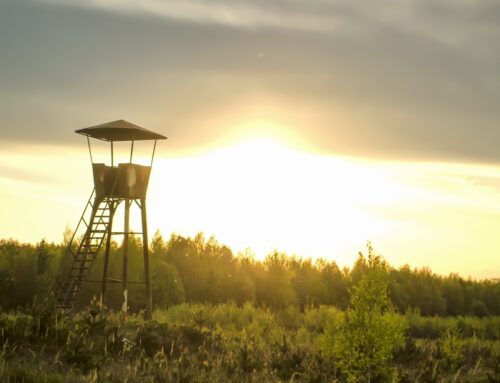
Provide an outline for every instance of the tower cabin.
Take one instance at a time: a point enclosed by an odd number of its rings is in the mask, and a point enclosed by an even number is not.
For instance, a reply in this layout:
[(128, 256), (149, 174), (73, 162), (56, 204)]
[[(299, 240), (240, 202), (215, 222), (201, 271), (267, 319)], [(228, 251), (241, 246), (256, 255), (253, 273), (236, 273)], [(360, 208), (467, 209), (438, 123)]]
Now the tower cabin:
[[(110, 142), (111, 158), (111, 166), (107, 166), (103, 163), (93, 163), (91, 148), (89, 143), (89, 150), (91, 158), (96, 198), (111, 198), (138, 199), (145, 198), (147, 190), (157, 140), (166, 139), (166, 137), (150, 131), (126, 121), (121, 120), (111, 122), (83, 129), (77, 130), (76, 133), (84, 135), (88, 137)], [(154, 145), (150, 167), (132, 163), (133, 157), (134, 141), (154, 140)], [(125, 141), (131, 142), (130, 155), (130, 162), (114, 165), (114, 142)]]

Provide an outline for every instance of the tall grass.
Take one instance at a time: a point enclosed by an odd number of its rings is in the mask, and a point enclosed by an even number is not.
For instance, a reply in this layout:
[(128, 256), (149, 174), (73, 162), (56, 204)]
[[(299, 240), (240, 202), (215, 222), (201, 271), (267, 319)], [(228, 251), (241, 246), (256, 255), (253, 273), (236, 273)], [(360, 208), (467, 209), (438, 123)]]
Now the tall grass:
[[(237, 305), (182, 304), (154, 312), (153, 321), (145, 322), (139, 314), (124, 317), (119, 313), (93, 308), (72, 316), (62, 316), (48, 307), (46, 311), (34, 307), (23, 312), (0, 313), (0, 382), (295, 382), (324, 382), (341, 381), (335, 356), (326, 356), (322, 350), (325, 329), (342, 319), (343, 312), (328, 306), (309, 307), (301, 311), (294, 307), (275, 310), (259, 308), (249, 304)], [(500, 317), (478, 318), (424, 318), (413, 312), (405, 315), (410, 326), (405, 345), (397, 350), (391, 368), (393, 381), (486, 381), (500, 378), (500, 342), (498, 338)]]

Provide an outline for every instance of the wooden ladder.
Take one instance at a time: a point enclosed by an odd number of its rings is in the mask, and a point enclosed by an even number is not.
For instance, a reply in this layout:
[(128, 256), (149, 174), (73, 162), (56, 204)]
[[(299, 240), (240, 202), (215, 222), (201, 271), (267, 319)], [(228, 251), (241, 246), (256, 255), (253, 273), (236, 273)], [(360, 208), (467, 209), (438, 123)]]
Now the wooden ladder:
[[(111, 200), (107, 198), (101, 199), (95, 199), (92, 203), (92, 198), (95, 192), (95, 189), (91, 195), (76, 229), (72, 239), (66, 251), (73, 257), (71, 267), (65, 277), (63, 282), (57, 281), (59, 288), (57, 294), (57, 304), (58, 308), (72, 310), (83, 283), (88, 276), (103, 242), (108, 233), (108, 228), (112, 218)], [(74, 250), (73, 243), (80, 224), (86, 227), (85, 233), (82, 238), (76, 251)], [(85, 221), (85, 215), (90, 208), (91, 214), (89, 222)]]

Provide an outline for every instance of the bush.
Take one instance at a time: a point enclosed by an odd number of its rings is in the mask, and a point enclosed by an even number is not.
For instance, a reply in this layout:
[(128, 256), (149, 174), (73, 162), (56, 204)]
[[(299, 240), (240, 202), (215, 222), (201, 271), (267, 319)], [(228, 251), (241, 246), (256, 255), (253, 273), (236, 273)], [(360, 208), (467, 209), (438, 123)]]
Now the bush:
[(349, 382), (358, 382), (383, 380), (388, 379), (390, 371), (390, 361), (395, 350), (403, 345), (406, 323), (402, 317), (395, 314), (388, 296), (388, 283), (386, 266), (382, 259), (374, 254), (372, 248), (368, 244), (368, 268), (358, 283), (352, 290), (350, 306), (341, 319), (333, 328), (333, 333), (329, 338), (333, 340), (333, 344), (328, 345), (326, 351), (332, 353), (345, 379)]

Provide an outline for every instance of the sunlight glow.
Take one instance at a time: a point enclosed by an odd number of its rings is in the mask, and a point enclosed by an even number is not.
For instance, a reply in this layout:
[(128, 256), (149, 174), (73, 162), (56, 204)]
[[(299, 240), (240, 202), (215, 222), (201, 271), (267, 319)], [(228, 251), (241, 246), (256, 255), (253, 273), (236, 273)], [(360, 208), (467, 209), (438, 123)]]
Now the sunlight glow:
[[(379, 219), (361, 206), (370, 203), (383, 203), (399, 198), (398, 189), (382, 176), (375, 176), (361, 166), (343, 159), (322, 157), (297, 151), (272, 138), (250, 138), (238, 144), (192, 158), (166, 161), (158, 161), (149, 191), (151, 203), (162, 208), (154, 211), (151, 219), (155, 224), (166, 223), (170, 214), (183, 219), (175, 224), (181, 233), (192, 234), (200, 230), (213, 234), (236, 249), (242, 250), (246, 247), (252, 247), (258, 257), (263, 257), (273, 248), (299, 253), (304, 256), (327, 257), (349, 254), (373, 236), (381, 234), (390, 228), (390, 224)], [(176, 188), (171, 179), (182, 180), (182, 188)], [(375, 182), (379, 185), (369, 192), (368, 182)], [(350, 257), (339, 261), (345, 262), (350, 261)]]
[[(237, 252), (251, 248), (258, 258), (264, 258), (273, 248), (304, 257), (333, 259), (340, 265), (350, 265), (369, 239), (394, 267), (408, 262), (412, 266), (429, 266), (438, 273), (458, 272), (465, 276), (498, 277), (500, 244), (497, 239), (500, 231), (500, 168), (494, 166), (415, 162), (386, 162), (356, 158), (321, 155), (298, 147), (291, 138), (280, 135), (280, 125), (261, 122), (267, 129), (266, 133), (248, 122), (246, 131), (239, 125), (240, 141), (235, 137), (224, 146), (188, 156), (167, 156), (168, 150), (160, 150), (153, 167), (148, 194), (148, 218), (150, 238), (157, 229), (167, 238), (172, 233), (193, 236), (202, 230), (208, 238), (211, 234)], [(74, 228), (92, 189), (91, 167), (86, 148), (39, 146), (6, 147), (0, 154), (0, 210), (5, 219), (0, 222), (1, 237), (36, 242), (43, 238), (60, 243), (65, 225)], [(131, 230), (140, 231), (140, 216), (133, 210), (131, 217)], [(151, 148), (144, 147), (142, 159), (138, 150), (137, 161), (147, 160)], [(120, 211), (116, 218), (117, 231), (123, 221), (123, 215)]]

